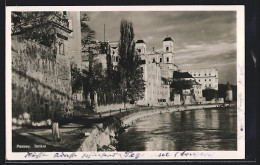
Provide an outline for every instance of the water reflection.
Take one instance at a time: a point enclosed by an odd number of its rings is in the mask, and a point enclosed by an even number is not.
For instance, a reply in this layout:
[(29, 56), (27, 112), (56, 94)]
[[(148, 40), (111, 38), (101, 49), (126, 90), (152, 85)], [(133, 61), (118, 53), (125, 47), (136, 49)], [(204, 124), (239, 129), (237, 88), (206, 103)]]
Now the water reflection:
[(236, 114), (236, 109), (212, 109), (210, 110), (202, 109), (198, 110), (186, 111), (154, 115), (140, 120), (136, 124), (121, 135), (119, 137), (119, 142), (118, 151), (171, 151), (184, 150), (188, 151), (223, 150), (237, 150), (237, 134), (236, 130), (237, 128), (236, 124), (237, 119)]

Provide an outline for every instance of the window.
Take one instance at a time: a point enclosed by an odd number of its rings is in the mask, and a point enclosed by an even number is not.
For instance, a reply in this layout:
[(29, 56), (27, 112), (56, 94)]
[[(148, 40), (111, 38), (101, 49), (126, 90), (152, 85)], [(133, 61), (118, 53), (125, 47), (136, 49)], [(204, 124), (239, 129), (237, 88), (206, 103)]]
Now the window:
[(200, 76), (200, 74), (197, 75)]
[(63, 15), (67, 15), (67, 12), (65, 11), (63, 11)]
[(141, 72), (143, 72), (143, 67), (141, 67)]
[(199, 81), (200, 83), (200, 80)]
[(211, 84), (209, 84), (209, 87), (211, 87)]
[(160, 58), (160, 62), (162, 62), (162, 58)]
[(196, 76), (196, 74), (193, 75)]
[(211, 79), (208, 80), (211, 81)]
[(64, 44), (63, 43), (59, 43), (59, 54), (65, 55), (64, 54)]
[(153, 58), (153, 63), (155, 63), (155, 58)]
[(117, 55), (116, 58), (116, 62), (119, 62), (119, 59)]
[(141, 49), (138, 49), (138, 52), (141, 53)]
[(206, 79), (205, 80), (206, 82)]
[(206, 72), (205, 75), (206, 77)]
[(166, 51), (168, 52), (169, 51), (169, 47), (166, 47)]
[(169, 57), (167, 57), (167, 62), (169, 62)]

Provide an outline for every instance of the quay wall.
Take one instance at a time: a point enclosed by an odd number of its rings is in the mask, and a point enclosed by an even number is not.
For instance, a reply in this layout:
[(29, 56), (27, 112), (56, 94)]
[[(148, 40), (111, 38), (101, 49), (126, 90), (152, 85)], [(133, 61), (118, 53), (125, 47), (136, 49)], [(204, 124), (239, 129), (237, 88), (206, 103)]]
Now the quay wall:
[(77, 151), (116, 151), (117, 140), (116, 140), (118, 135), (127, 127), (132, 126), (137, 120), (148, 117), (152, 115), (163, 113), (168, 113), (172, 112), (190, 110), (213, 108), (219, 107), (220, 104), (209, 104), (207, 105), (195, 105), (172, 107), (148, 107), (138, 108), (131, 110), (125, 111), (121, 113), (119, 113), (111, 117), (109, 121), (95, 125), (92, 130), (86, 138), (85, 138), (80, 146)]
[(206, 105), (192, 105), (178, 106), (170, 107), (172, 106), (166, 107), (153, 107), (149, 109), (145, 110), (143, 110), (137, 113), (133, 113), (124, 117), (121, 118), (122, 122), (123, 122), (123, 126), (130, 126), (134, 124), (138, 119), (140, 119), (151, 116), (152, 115), (161, 113), (174, 112), (179, 111), (192, 110), (201, 109), (214, 108), (218, 107), (221, 104), (208, 104)]
[[(95, 112), (107, 112), (111, 110), (114, 110), (112, 111), (117, 110), (124, 109), (124, 103), (116, 103), (114, 104), (100, 105), (97, 107), (97, 111)], [(126, 103), (125, 108), (130, 109), (130, 108), (134, 108), (136, 106), (133, 104), (127, 104)]]

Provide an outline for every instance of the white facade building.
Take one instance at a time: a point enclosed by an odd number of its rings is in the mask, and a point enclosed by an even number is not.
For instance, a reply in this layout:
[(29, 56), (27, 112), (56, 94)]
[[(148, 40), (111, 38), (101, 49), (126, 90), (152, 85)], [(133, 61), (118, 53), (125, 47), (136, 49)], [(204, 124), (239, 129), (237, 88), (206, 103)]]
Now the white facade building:
[(218, 72), (217, 70), (213, 68), (208, 68), (210, 69), (196, 69), (182, 70), (183, 73), (185, 71), (191, 74), (194, 79), (195, 77), (196, 82), (200, 83), (202, 86), (202, 90), (209, 88), (213, 89), (218, 90)]
[[(163, 101), (164, 103), (170, 101), (170, 83), (173, 78), (173, 72), (177, 70), (178, 69), (176, 65), (174, 64), (173, 47), (173, 40), (169, 37), (168, 37), (163, 40), (163, 51), (164, 52), (160, 53), (154, 51), (151, 53), (147, 53), (146, 48), (146, 43), (142, 40), (138, 40), (135, 47), (136, 49), (136, 54), (140, 56), (143, 62), (141, 68), (143, 71), (143, 77), (146, 83), (145, 90), (145, 94), (143, 99), (138, 101), (137, 104), (144, 105), (154, 105), (152, 106), (161, 105)], [(164, 84), (162, 80), (162, 77), (168, 80), (169, 80), (169, 84)]]

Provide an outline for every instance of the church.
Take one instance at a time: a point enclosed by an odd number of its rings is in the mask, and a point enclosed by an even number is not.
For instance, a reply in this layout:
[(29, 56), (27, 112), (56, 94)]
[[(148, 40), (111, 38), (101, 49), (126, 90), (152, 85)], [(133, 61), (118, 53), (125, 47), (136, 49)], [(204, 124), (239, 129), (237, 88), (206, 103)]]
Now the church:
[(136, 54), (140, 56), (142, 61), (141, 69), (143, 73), (143, 79), (146, 81), (144, 98), (136, 103), (142, 105), (147, 105), (156, 106), (165, 104), (170, 102), (170, 84), (173, 79), (173, 72), (179, 69), (174, 63), (174, 40), (170, 37), (166, 37), (162, 42), (163, 52), (161, 53), (154, 51), (154, 50), (150, 53), (147, 52), (146, 44), (144, 40), (138, 40), (135, 47), (136, 49)]

